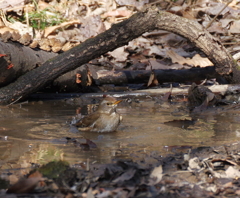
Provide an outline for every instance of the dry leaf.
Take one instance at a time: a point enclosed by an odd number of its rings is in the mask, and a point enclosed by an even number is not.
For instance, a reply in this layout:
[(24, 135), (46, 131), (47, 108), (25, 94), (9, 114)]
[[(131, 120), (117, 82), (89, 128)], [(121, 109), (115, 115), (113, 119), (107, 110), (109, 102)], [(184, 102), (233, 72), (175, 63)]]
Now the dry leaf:
[(198, 170), (202, 167), (199, 166), (200, 162), (198, 158), (196, 157), (192, 158), (191, 158), (188, 163), (189, 163), (189, 168), (192, 169), (196, 169)]
[(160, 47), (156, 45), (148, 45), (150, 46), (146, 45), (145, 44), (145, 48), (148, 49), (149, 49), (148, 55), (158, 55), (164, 57), (165, 57), (165, 53), (166, 55), (165, 50), (165, 49), (158, 48)]
[(25, 45), (29, 45), (32, 40), (32, 36), (28, 33), (27, 33), (23, 35), (22, 35), (20, 39), (18, 40), (21, 44)]
[(24, 4), (24, 0), (13, 0), (9, 1), (6, 0), (2, 1), (0, 3), (0, 9), (8, 9), (16, 7), (19, 7), (23, 5)]
[(14, 29), (6, 26), (2, 26), (1, 28), (0, 26), (0, 34), (2, 34), (8, 31), (8, 32), (12, 33), (16, 31), (18, 31)]
[(42, 181), (42, 174), (37, 171), (35, 173), (29, 176), (29, 178), (23, 178), (21, 179), (7, 190), (7, 193), (17, 193), (15, 194), (24, 193), (29, 193), (33, 191), (38, 184), (41, 179)]
[(67, 44), (66, 42), (62, 48), (62, 51), (66, 51), (70, 49), (75, 45), (69, 42), (67, 42)]
[(159, 166), (154, 168), (151, 174), (150, 173), (150, 178), (154, 180), (154, 181), (151, 182), (150, 180), (150, 184), (154, 185), (155, 184), (159, 183), (161, 181), (163, 174), (163, 172), (162, 165)]
[(239, 178), (240, 176), (240, 172), (236, 167), (230, 166), (229, 166), (225, 172), (226, 173), (226, 177), (229, 178)]
[(113, 57), (114, 57), (116, 61), (121, 62), (122, 62), (126, 61), (129, 54), (128, 52), (125, 52), (125, 47), (123, 46), (124, 47), (120, 47), (111, 52), (108, 52), (108, 54), (109, 54)]
[(38, 40), (33, 40), (31, 44), (29, 46), (30, 48), (34, 48), (38, 47)]
[(240, 21), (238, 20), (234, 20), (234, 21), (231, 26), (229, 30), (229, 32), (235, 34), (239, 34), (240, 32)]
[(7, 42), (12, 36), (12, 34), (8, 31), (4, 32), (1, 36), (1, 37), (3, 41), (3, 42)]
[(50, 38), (49, 41), (50, 46), (52, 46), (52, 51), (55, 52), (59, 52), (62, 48), (66, 41), (67, 40), (62, 39), (62, 40), (54, 38)]
[(181, 65), (182, 64), (174, 64), (167, 66), (169, 65), (165, 65), (160, 63), (156, 60), (151, 60), (149, 61), (151, 65), (152, 66), (148, 65), (146, 68), (146, 70), (151, 70), (151, 69), (155, 70), (159, 69), (157, 70), (161, 69), (162, 70), (177, 69), (180, 69), (189, 68), (189, 67)]
[(15, 32), (12, 32), (12, 36), (11, 40), (14, 41), (16, 41), (20, 39), (21, 37), (21, 36), (17, 31), (13, 31)]
[(45, 28), (44, 37), (46, 37), (53, 33), (55, 31), (60, 28), (64, 28), (64, 27), (76, 24), (80, 24), (82, 23), (78, 20), (75, 20), (71, 21), (62, 23), (59, 25), (49, 27)]
[(152, 72), (149, 79), (147, 86), (148, 87), (157, 86), (159, 84), (155, 74), (156, 73)]
[[(213, 22), (211, 26), (207, 29), (209, 32), (223, 34), (227, 33), (227, 29), (222, 27), (222, 26), (221, 22)], [(208, 21), (207, 21), (202, 24), (206, 27), (209, 23)]]
[(166, 52), (169, 57), (171, 58), (173, 63), (186, 64), (196, 66), (204, 67), (209, 66), (213, 66), (213, 64), (208, 58), (204, 58), (202, 57), (198, 54), (197, 54), (191, 59), (187, 59), (179, 55), (172, 50), (169, 50)]
[(92, 75), (89, 69), (88, 68), (87, 77), (87, 85), (85, 86), (91, 86), (93, 82)]
[(220, 12), (225, 6), (225, 4), (223, 3), (213, 3), (213, 5), (208, 7), (207, 6), (205, 12), (210, 15), (214, 15), (214, 16), (218, 14), (220, 13), (220, 14), (220, 15), (224, 15), (229, 12), (230, 14), (232, 10), (233, 12), (234, 10), (232, 8), (228, 7), (225, 8), (221, 13)]
[(48, 3), (45, 2), (41, 0), (39, 1), (38, 2), (38, 10), (43, 10), (47, 8), (50, 9), (48, 8), (52, 8), (52, 6)]
[(122, 5), (122, 6), (125, 5), (129, 5), (137, 7), (143, 6), (145, 4), (149, 3), (149, 0), (143, 0), (139, 1), (135, 0), (116, 0), (117, 4)]
[(45, 38), (44, 38), (39, 41), (39, 45), (40, 49), (47, 51), (51, 51), (50, 42), (49, 44), (49, 39)]
[(112, 17), (128, 17), (132, 15), (132, 12), (128, 10), (118, 10), (120, 9), (114, 11), (110, 11), (104, 14), (103, 17), (103, 18)]

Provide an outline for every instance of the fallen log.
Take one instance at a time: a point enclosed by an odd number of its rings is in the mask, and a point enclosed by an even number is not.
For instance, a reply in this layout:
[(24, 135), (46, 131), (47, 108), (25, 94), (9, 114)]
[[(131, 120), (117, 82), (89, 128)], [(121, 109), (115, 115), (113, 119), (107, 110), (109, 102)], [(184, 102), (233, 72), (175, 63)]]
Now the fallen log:
[(106, 84), (112, 84), (119, 85), (124, 84), (143, 83), (147, 83), (152, 72), (154, 72), (155, 75), (159, 83), (170, 82), (186, 82), (199, 81), (205, 79), (210, 79), (219, 77), (219, 76), (216, 72), (214, 67), (210, 66), (212, 67), (200, 68), (185, 69), (179, 70), (156, 70), (152, 71), (148, 70), (134, 70), (112, 71), (107, 71), (101, 70), (93, 72), (92, 75), (93, 79), (97, 85)]
[[(46, 52), (41, 50), (35, 50), (17, 43), (11, 43), (13, 42), (5, 43), (0, 41), (0, 54), (5, 54), (6, 56), (0, 57), (0, 88), (16, 80), (20, 76), (37, 67), (39, 67), (47, 60), (58, 55), (55, 53)], [(75, 92), (79, 90), (79, 86), (76, 82), (76, 74), (81, 72), (82, 76), (82, 85), (86, 86), (87, 82), (87, 78), (83, 78), (88, 67), (92, 75), (93, 80), (96, 85), (110, 84), (119, 85), (124, 84), (143, 83), (147, 83), (151, 74), (151, 70), (126, 70), (120, 71), (106, 70), (100, 67), (87, 64), (65, 74), (53, 81), (51, 87), (59, 91), (68, 92)], [(214, 67), (207, 67), (205, 68), (198, 68), (179, 70), (153, 70), (156, 76), (159, 83), (170, 82), (174, 82), (199, 81), (205, 79), (209, 79), (218, 77)], [(12, 64), (13, 66), (9, 68), (9, 64)]]
[(0, 87), (6, 86), (8, 84), (14, 81), (19, 77), (23, 75), (29, 71), (42, 65), (45, 61), (54, 57), (58, 55), (58, 54), (51, 52), (47, 52), (42, 50), (36, 49), (35, 50), (25, 46), (16, 42), (4, 42), (0, 40), (0, 55), (1, 53), (0, 60)]
[(202, 50), (216, 67), (216, 71), (230, 82), (235, 83), (239, 82), (239, 72), (237, 69), (237, 64), (218, 39), (213, 36), (199, 24), (195, 21), (180, 17), (167, 12), (157, 10), (156, 8), (148, 8), (145, 10), (137, 13), (128, 19), (120, 23), (114, 25), (108, 30), (93, 38), (87, 40), (83, 43), (73, 48), (68, 51), (57, 56), (47, 61), (41, 66), (27, 73), (19, 78), (13, 83), (0, 89), (0, 104), (6, 104), (11, 103), (16, 100), (27, 98), (28, 95), (40, 89), (61, 75), (78, 67), (101, 55), (106, 53), (126, 44), (130, 41), (146, 32), (155, 30), (156, 29), (160, 29), (167, 30), (185, 37), (195, 44), (199, 48)]
[[(118, 85), (139, 84), (147, 84), (150, 76), (153, 71), (157, 79), (159, 84), (166, 82), (177, 82), (181, 83), (188, 82), (195, 82), (207, 79), (211, 79), (220, 77), (220, 75), (215, 71), (215, 67), (212, 66), (203, 68), (196, 68), (177, 70), (170, 69), (168, 70), (156, 70), (152, 71), (148, 70), (122, 70), (116, 71), (110, 70), (106, 70), (99, 67), (87, 64), (83, 66), (65, 74), (53, 81), (51, 87), (55, 90), (60, 90), (57, 92), (72, 92), (81, 91), (80, 88), (86, 87), (88, 83), (88, 79), (86, 77), (88, 68), (92, 78), (93, 84), (99, 86), (107, 84)], [(76, 81), (76, 74), (81, 74), (81, 87)]]

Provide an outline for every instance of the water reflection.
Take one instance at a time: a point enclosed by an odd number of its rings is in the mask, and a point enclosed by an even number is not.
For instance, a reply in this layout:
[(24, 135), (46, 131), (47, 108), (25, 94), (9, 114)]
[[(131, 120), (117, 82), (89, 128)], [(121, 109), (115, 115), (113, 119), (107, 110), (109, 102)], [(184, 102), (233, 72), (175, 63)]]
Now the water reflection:
[[(0, 123), (0, 134), (1, 140), (0, 159), (1, 169), (20, 168), (29, 166), (33, 163), (44, 163), (56, 159), (63, 159), (68, 161), (72, 164), (84, 164), (88, 160), (91, 164), (96, 162), (103, 163), (110, 162), (112, 158), (128, 157), (135, 152), (142, 152), (142, 153), (154, 151), (165, 152), (164, 146), (187, 146), (218, 145), (229, 142), (236, 141), (240, 139), (239, 123), (240, 117), (239, 113), (233, 113), (227, 112), (219, 114), (217, 113), (209, 113), (196, 116), (193, 124), (186, 129), (163, 124), (175, 120), (190, 120), (192, 119), (185, 110), (179, 110), (183, 104), (177, 104), (173, 105), (156, 103), (154, 99), (142, 99), (132, 103), (124, 102), (119, 105), (118, 111), (123, 115), (123, 120), (117, 132), (100, 134), (98, 133), (87, 133), (79, 132), (68, 125), (75, 115), (81, 110), (89, 111), (89, 109), (77, 103), (66, 101), (55, 101), (33, 102), (21, 105), (14, 105), (7, 108), (1, 108)], [(86, 151), (71, 143), (67, 143), (66, 137), (76, 138), (81, 142), (85, 142), (87, 138), (95, 143), (98, 147)], [(5, 135), (9, 138), (4, 139)]]

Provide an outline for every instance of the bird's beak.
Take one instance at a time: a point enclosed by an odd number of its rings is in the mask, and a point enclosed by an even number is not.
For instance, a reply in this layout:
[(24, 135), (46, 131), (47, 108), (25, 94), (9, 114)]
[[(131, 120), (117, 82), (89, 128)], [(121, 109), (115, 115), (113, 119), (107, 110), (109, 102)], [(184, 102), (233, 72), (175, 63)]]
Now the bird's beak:
[(112, 104), (116, 105), (120, 103), (121, 102), (123, 101), (121, 100), (119, 100), (115, 102)]

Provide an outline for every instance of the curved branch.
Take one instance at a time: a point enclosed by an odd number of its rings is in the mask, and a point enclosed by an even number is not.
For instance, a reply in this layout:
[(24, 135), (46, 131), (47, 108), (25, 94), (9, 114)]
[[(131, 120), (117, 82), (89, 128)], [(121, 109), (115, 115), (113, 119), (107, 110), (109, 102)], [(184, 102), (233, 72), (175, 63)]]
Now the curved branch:
[(30, 94), (38, 90), (59, 76), (84, 64), (95, 58), (126, 44), (130, 41), (142, 35), (143, 33), (159, 29), (167, 30), (176, 33), (185, 37), (196, 44), (209, 58), (215, 65), (217, 72), (225, 77), (229, 77), (230, 82), (234, 82), (234, 78), (230, 78), (234, 67), (236, 66), (232, 58), (222, 44), (205, 30), (196, 22), (162, 11), (155, 10), (154, 8), (149, 8), (144, 11), (135, 14), (128, 19), (120, 23), (113, 25), (110, 29), (95, 37), (87, 40), (83, 43), (62, 54), (47, 61), (41, 66), (31, 71), (17, 79), (15, 82), (5, 87), (0, 89), (0, 103), (3, 104), (12, 102), (20, 97), (25, 98)]

